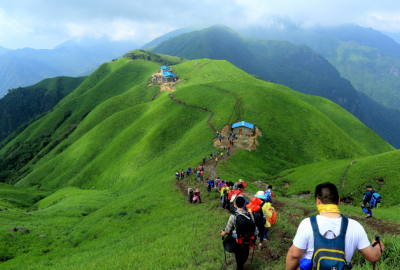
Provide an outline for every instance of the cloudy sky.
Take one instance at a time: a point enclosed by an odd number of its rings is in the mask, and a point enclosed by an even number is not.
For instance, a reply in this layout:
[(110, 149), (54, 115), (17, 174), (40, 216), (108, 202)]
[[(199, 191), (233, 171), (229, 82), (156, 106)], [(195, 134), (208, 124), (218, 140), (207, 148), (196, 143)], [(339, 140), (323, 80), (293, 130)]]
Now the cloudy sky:
[(200, 26), (206, 26), (218, 23), (227, 25), (235, 29), (246, 26), (257, 25), (265, 26), (271, 23), (272, 19), (278, 17), (292, 20), (303, 27), (308, 27), (317, 25), (328, 26), (349, 23), (353, 23), (378, 30), (396, 33), (400, 32), (400, 5), (398, 0), (385, 0), (381, 1), (371, 0), (279, 0), (171, 0), (136, 0), (130, 1), (114, 0), (110, 1), (104, 0), (68, 0), (64, 1), (52, 0), (6, 0), (0, 2), (0, 46), (12, 49), (30, 47), (39, 49), (44, 48), (49, 49), (69, 39), (78, 39), (84, 37), (108, 37), (114, 40), (130, 40), (140, 45), (172, 30), (193, 25)]

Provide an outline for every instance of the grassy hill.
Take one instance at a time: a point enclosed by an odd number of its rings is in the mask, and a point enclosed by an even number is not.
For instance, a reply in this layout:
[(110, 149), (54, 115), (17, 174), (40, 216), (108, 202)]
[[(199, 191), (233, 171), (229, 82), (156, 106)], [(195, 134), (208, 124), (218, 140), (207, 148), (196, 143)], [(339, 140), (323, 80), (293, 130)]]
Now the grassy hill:
[[(220, 130), (224, 125), (233, 123), (239, 118), (254, 123), (262, 132), (257, 149), (251, 152), (240, 149), (227, 160), (215, 167), (224, 178), (235, 181), (239, 178), (246, 179), (250, 190), (257, 190), (250, 182), (257, 180), (265, 180), (285, 169), (328, 160), (359, 159), (375, 154), (392, 152), (393, 148), (340, 107), (323, 98), (304, 95), (286, 87), (256, 79), (226, 61), (203, 59), (192, 61), (160, 56), (165, 61), (177, 61), (173, 69), (182, 79), (173, 86), (175, 98), (184, 101), (187, 106), (180, 105), (169, 98), (167, 91), (160, 91), (157, 84), (149, 85), (150, 76), (159, 69), (159, 64), (142, 59), (133, 60), (131, 56), (143, 54), (152, 57), (149, 52), (134, 51), (126, 57), (103, 65), (57, 105), (54, 110), (28, 127), (16, 138), (1, 149), (2, 172), (13, 174), (4, 178), (8, 182), (17, 184), (20, 198), (35, 191), (38, 195), (47, 197), (28, 207), (8, 201), (9, 212), (0, 212), (1, 268), (8, 269), (96, 269), (134, 268), (155, 269), (219, 269), (223, 267), (221, 242), (218, 232), (226, 223), (227, 213), (219, 210), (218, 193), (203, 193), (204, 204), (192, 205), (185, 203), (186, 198), (175, 184), (174, 171), (199, 164), (203, 156), (215, 151), (213, 144), (214, 134), (208, 123)], [(295, 229), (282, 212), (281, 221), (270, 235), (272, 245), (279, 249), (280, 233), (286, 233), (291, 238)], [(30, 230), (30, 234), (15, 232), (15, 238), (6, 230), (11, 227), (23, 227)], [(204, 190), (204, 185), (190, 179), (184, 182)], [(44, 146), (32, 153), (32, 143)], [(16, 159), (20, 167), (9, 170)], [(265, 266), (265, 262), (257, 258), (256, 264)], [(213, 118), (203, 107), (215, 112)], [(282, 266), (282, 256), (274, 264)], [(33, 158), (24, 160), (29, 153)], [(206, 177), (210, 177), (210, 171), (206, 171)], [(355, 132), (350, 126), (357, 127)]]
[[(22, 87), (9, 91), (0, 101), (0, 131), (0, 142), (9, 136), (10, 134), (19, 129), (19, 133), (30, 124), (29, 121), (37, 116), (49, 111), (63, 98), (80, 85), (86, 77), (80, 77), (76, 78), (68, 77), (55, 77), (57, 78), (46, 79), (30, 87)], [(18, 134), (14, 134), (9, 140), (10, 140)]]

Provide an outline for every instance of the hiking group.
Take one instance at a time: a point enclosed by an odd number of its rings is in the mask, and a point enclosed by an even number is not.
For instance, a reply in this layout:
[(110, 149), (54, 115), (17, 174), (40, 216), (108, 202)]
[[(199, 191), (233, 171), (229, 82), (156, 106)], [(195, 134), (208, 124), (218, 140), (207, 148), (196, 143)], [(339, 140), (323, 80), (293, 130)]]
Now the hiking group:
[(244, 197), (243, 192), (246, 187), (246, 182), (240, 179), (238, 183), (227, 182), (216, 179), (221, 196), (221, 203), (223, 208), (228, 209), (232, 214), (229, 218), (227, 225), (221, 232), (223, 239), (224, 250), (235, 254), (237, 269), (244, 269), (244, 265), (248, 258), (250, 249), (253, 249), (253, 256), (255, 243), (258, 239), (258, 249), (261, 250), (266, 247), (263, 243), (267, 238), (267, 233), (270, 227), (274, 225), (276, 221), (276, 213), (272, 204), (272, 197), (275, 197), (272, 191), (272, 186), (268, 186), (267, 190), (263, 191), (259, 191), (253, 196), (249, 203)]

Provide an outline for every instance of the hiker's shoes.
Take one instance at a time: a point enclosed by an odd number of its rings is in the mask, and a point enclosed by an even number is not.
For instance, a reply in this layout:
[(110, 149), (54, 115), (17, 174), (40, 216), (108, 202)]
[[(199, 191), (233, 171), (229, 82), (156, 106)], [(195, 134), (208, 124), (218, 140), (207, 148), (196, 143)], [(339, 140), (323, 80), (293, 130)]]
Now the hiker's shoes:
[(366, 214), (366, 218), (365, 216), (366, 219), (371, 218), (373, 217), (369, 214)]

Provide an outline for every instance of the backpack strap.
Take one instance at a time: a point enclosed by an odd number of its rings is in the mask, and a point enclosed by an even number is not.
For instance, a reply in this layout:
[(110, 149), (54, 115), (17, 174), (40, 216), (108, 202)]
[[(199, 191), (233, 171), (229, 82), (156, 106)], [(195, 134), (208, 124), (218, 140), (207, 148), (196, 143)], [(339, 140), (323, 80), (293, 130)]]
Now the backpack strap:
[(319, 234), (319, 230), (318, 225), (316, 220), (316, 216), (312, 216), (311, 215), (310, 220), (314, 234), (314, 235)]
[(341, 228), (340, 235), (344, 235), (345, 236), (347, 232), (348, 222), (349, 224), (348, 218), (342, 215), (340, 216), (342, 217)]

